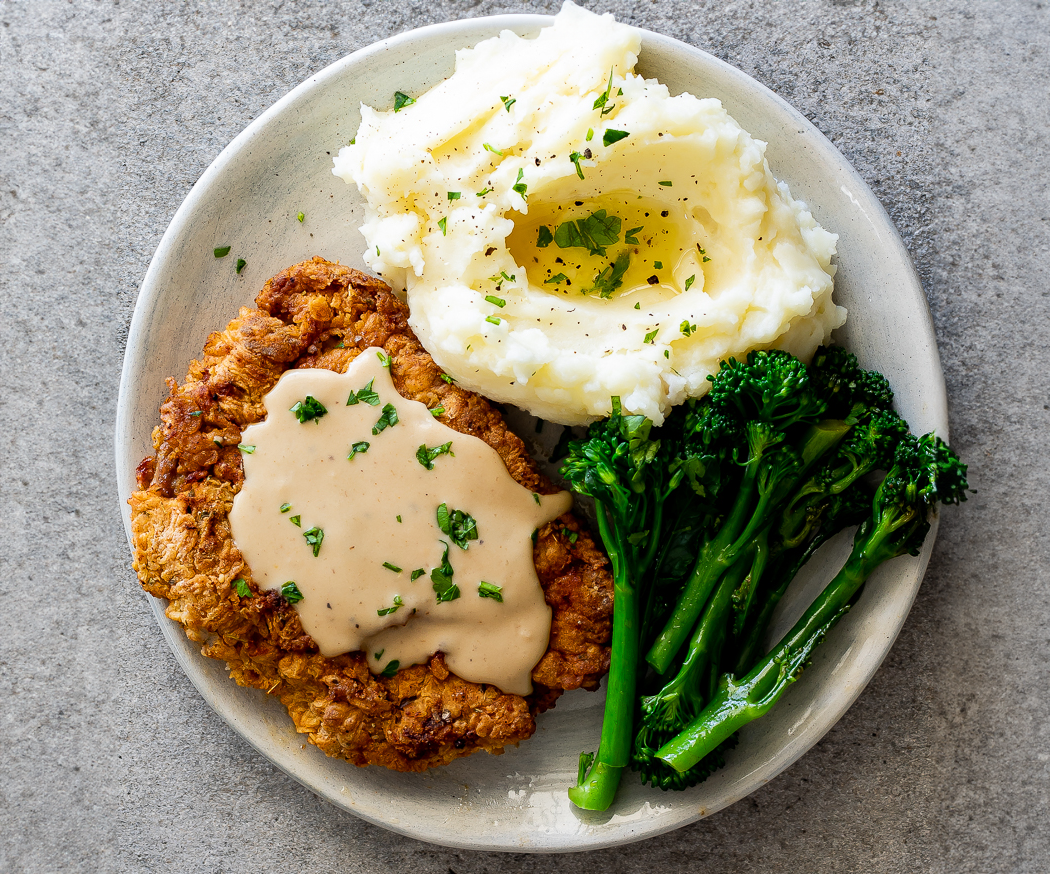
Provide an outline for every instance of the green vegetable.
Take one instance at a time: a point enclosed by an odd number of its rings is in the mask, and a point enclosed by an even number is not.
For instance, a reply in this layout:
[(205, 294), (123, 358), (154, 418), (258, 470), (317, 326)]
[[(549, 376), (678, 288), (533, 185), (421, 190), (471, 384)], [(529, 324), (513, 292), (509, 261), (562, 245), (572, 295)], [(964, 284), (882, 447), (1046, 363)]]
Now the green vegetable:
[(450, 510), (445, 502), (437, 507), (436, 518), (439, 529), (450, 538), (455, 545), (464, 550), (469, 549), (469, 541), (478, 539), (477, 523), (475, 519), (466, 512), (455, 509)]
[(356, 393), (351, 391), (347, 401), (347, 405), (355, 405), (361, 402), (374, 406), (378, 406), (380, 402), (380, 398), (378, 394), (372, 390), (374, 378), (363, 388)]
[(316, 526), (302, 533), (308, 545), (312, 547), (313, 554), (316, 558), (319, 554), (324, 535), (323, 530)]
[(298, 527), (301, 527), (301, 518), (300, 514), (295, 516), (289, 517), (289, 521)]
[(437, 223), (439, 228), (441, 231), (444, 237), (447, 233), (447, 217), (442, 217)]
[(281, 594), (288, 602), (294, 604), (302, 601), (304, 597), (294, 581), (286, 581), (281, 588)]
[(382, 408), (381, 416), (372, 429), (372, 435), (378, 435), (387, 428), (397, 424), (399, 420), (396, 409), (392, 404), (388, 403)]
[(238, 449), (247, 454), (253, 454), (256, 450), (256, 446), (250, 444), (238, 443)]
[(685, 281), (684, 286), (684, 290), (688, 291), (695, 281), (695, 274), (688, 277)]
[(384, 668), (380, 675), (381, 677), (391, 678), (395, 676), (400, 666), (399, 660), (391, 660)]
[(461, 196), (461, 192), (454, 192), (450, 191), (446, 193), (449, 201), (458, 200)]
[(539, 228), (537, 246), (539, 248), (547, 248), (553, 240), (553, 236), (549, 228), (544, 225)]
[(435, 459), (442, 455), (448, 455), (454, 458), (454, 454), (451, 450), (452, 441), (449, 441), (444, 444), (429, 449), (425, 444), (421, 444), (416, 453), (416, 460), (428, 470), (434, 470), (434, 463)]
[(380, 362), (382, 367), (389, 368), (391, 364), (392, 360), (391, 356), (386, 355), (382, 350), (376, 350), (377, 357)]
[(644, 227), (640, 226), (625, 232), (624, 238), (624, 242), (629, 245), (638, 245), (640, 244), (636, 234), (642, 231)]
[(482, 580), (478, 587), (478, 593), (479, 597), (492, 599), (501, 603), (503, 602), (502, 587)]
[(297, 220), (301, 223), (303, 223), (305, 219), (305, 215), (301, 210), (297, 215)]
[(492, 295), (486, 295), (484, 299), (488, 302), (496, 306), (501, 308), (506, 305), (506, 300)]
[(612, 295), (623, 283), (623, 277), (630, 265), (630, 253), (626, 249), (619, 254), (615, 260), (595, 276), (594, 283), (585, 293), (597, 291), (601, 299), (610, 299)]
[(286, 513), (290, 510), (292, 505), (289, 503), (284, 503), (279, 508), (281, 513)]
[(231, 246), (225, 246), (221, 247), (218, 247), (213, 250), (213, 254), (215, 258), (220, 258), (224, 257), (229, 254), (231, 250)]
[(311, 420), (318, 420), (322, 417), (327, 414), (327, 410), (321, 403), (311, 396), (308, 395), (303, 401), (297, 401), (290, 409), (301, 424)]
[(356, 454), (365, 453), (369, 448), (371, 443), (364, 441), (360, 441), (353, 444), (347, 457), (348, 460), (352, 460)]
[(580, 179), (585, 179), (584, 174), (579, 162), (583, 156), (578, 151), (572, 151), (569, 155), (569, 160), (574, 164), (577, 174)]
[(512, 186), (512, 190), (519, 194), (524, 198), (527, 190), (527, 186), (523, 181), (523, 169), (519, 168), (515, 184)]
[(608, 84), (604, 92), (595, 100), (592, 109), (601, 109), (600, 116), (602, 117), (612, 112), (616, 106), (612, 104), (607, 104), (611, 95), (612, 87), (613, 69), (611, 67), (609, 77)]
[(236, 262), (235, 269), (238, 275), (241, 273), (247, 262), (243, 258), (238, 258)]
[(404, 603), (399, 595), (395, 595), (393, 599), (392, 606), (384, 608), (377, 609), (377, 615), (382, 616), (389, 615), (397, 611)]
[(401, 111), (405, 107), (415, 104), (415, 99), (400, 91), (396, 91), (394, 99), (394, 113)]
[(412, 571), (409, 579), (413, 582), (422, 576), (424, 576), (426, 573), (425, 569), (419, 568)]
[(448, 559), (449, 549), (448, 544), (443, 542), (444, 550), (441, 565), (431, 571), (432, 586), (438, 603), (446, 602), (458, 599), (461, 595), (458, 586), (452, 582), (454, 571)]
[(612, 144), (628, 137), (630, 134), (626, 131), (608, 129), (604, 132), (603, 139), (603, 144), (606, 148)]
[(571, 248), (576, 247), (588, 249), (591, 255), (606, 256), (606, 247), (618, 242), (622, 221), (618, 216), (609, 216), (604, 208), (585, 218), (560, 224), (554, 232), (553, 241), (561, 248)]
[(389, 562), (384, 562), (382, 566), (387, 569), (392, 571), (396, 573), (401, 573), (403, 569)]
[(233, 581), (233, 585), (238, 596), (241, 598), (247, 599), (253, 597), (253, 593), (247, 583), (243, 578), (239, 578)]
[(516, 101), (516, 99), (508, 96), (501, 96), (500, 98), (504, 105), (507, 112), (510, 112), (511, 107)]

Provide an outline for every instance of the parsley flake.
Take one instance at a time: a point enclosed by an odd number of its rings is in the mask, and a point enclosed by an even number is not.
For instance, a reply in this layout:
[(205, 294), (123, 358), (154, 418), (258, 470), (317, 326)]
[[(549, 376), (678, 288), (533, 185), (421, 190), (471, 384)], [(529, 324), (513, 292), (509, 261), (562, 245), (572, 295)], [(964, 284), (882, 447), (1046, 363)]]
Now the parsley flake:
[(253, 594), (245, 580), (243, 578), (239, 578), (233, 581), (233, 585), (238, 596), (241, 598), (247, 599), (253, 597)]
[(308, 545), (312, 547), (314, 557), (318, 556), (324, 536), (323, 530), (316, 526), (302, 533)]
[(437, 407), (431, 408), (430, 412), (435, 418), (440, 416), (444, 414), (445, 410), (443, 406), (439, 406)]
[(402, 573), (402, 568), (395, 565), (389, 562), (384, 562), (382, 566), (387, 569), (392, 571), (395, 573)]
[(300, 514), (295, 516), (289, 517), (289, 521), (298, 527), (301, 527), (301, 518)]
[(576, 172), (580, 179), (585, 179), (584, 174), (580, 165), (581, 153), (572, 150), (569, 155), (569, 159), (575, 166)]
[(534, 492), (533, 495), (536, 504), (539, 505), (541, 504), (541, 499), (539, 494)]
[(353, 443), (346, 460), (352, 460), (357, 454), (366, 453), (370, 446), (370, 443), (365, 441), (361, 441)]
[(391, 607), (377, 609), (377, 616), (385, 616), (393, 613), (403, 606), (403, 601), (399, 595), (395, 595)]
[(601, 109), (600, 117), (604, 117), (607, 114), (611, 113), (615, 108), (615, 104), (607, 104), (611, 94), (612, 88), (613, 68), (610, 68), (609, 80), (605, 90), (594, 102), (592, 109)]
[(440, 567), (432, 569), (430, 574), (432, 585), (438, 603), (446, 602), (458, 599), (461, 595), (458, 586), (452, 582), (454, 571), (448, 559), (449, 547), (447, 543), (441, 541), (444, 547), (443, 557)]
[(256, 450), (256, 446), (250, 444), (238, 443), (238, 449), (247, 454), (253, 454)]
[(439, 228), (441, 231), (443, 236), (447, 235), (447, 217), (442, 217), (437, 223)]
[(547, 248), (553, 240), (553, 236), (549, 228), (544, 225), (539, 228), (537, 246), (539, 248)]
[(282, 514), (287, 512), (291, 509), (292, 505), (289, 503), (285, 503), (280, 506), (279, 510)]
[(447, 197), (449, 201), (453, 201), (461, 198), (461, 192), (455, 191), (457, 192), (449, 191), (447, 193)]
[(507, 112), (510, 112), (511, 107), (516, 101), (516, 99), (509, 96), (501, 96), (500, 98), (504, 105)]
[(391, 356), (386, 355), (382, 350), (377, 350), (377, 357), (381, 364), (385, 368), (389, 368), (391, 364)]
[(495, 148), (488, 143), (483, 143), (483, 148), (488, 151), (494, 154), (504, 157), (504, 152), (500, 150)]
[(391, 678), (395, 676), (399, 668), (400, 664), (399, 660), (394, 659), (390, 661), (379, 675), (386, 678)]
[(593, 128), (589, 128), (586, 135), (585, 140), (589, 143), (593, 138), (594, 132)]
[(408, 106), (415, 104), (415, 99), (404, 93), (399, 91), (395, 91), (394, 110), (395, 113)]
[(448, 455), (454, 458), (454, 454), (451, 450), (452, 441), (449, 441), (441, 445), (429, 449), (425, 444), (421, 444), (417, 451), (415, 456), (418, 462), (427, 470), (434, 470), (434, 463), (435, 459), (442, 455)]
[(374, 382), (374, 378), (364, 387), (356, 393), (351, 392), (346, 405), (355, 405), (362, 401), (371, 406), (378, 406), (380, 402), (380, 397), (372, 388)]
[(623, 277), (630, 264), (630, 253), (627, 249), (617, 256), (615, 261), (596, 275), (593, 286), (583, 293), (597, 291), (601, 299), (609, 299), (615, 290), (623, 284)]
[(504, 602), (501, 590), (502, 587), (486, 581), (481, 581), (478, 587), (478, 593), (479, 597), (492, 599), (500, 603)]
[(476, 197), (480, 197), (484, 196), (492, 191), (493, 189), (487, 187), (476, 193)]
[(578, 533), (570, 530), (566, 528), (562, 528), (561, 532), (563, 536), (567, 538), (571, 544), (575, 544), (578, 538)]
[(377, 435), (387, 428), (397, 424), (399, 420), (396, 408), (392, 404), (388, 403), (383, 407), (381, 416), (372, 430), (372, 435)]
[(213, 250), (213, 254), (215, 258), (220, 258), (224, 257), (230, 253), (232, 246), (225, 246), (223, 247), (218, 247)]
[(419, 568), (412, 571), (409, 579), (413, 582), (426, 574), (425, 569)]
[(659, 185), (667, 187), (671, 187), (672, 185), (672, 181), (668, 180), (664, 180), (666, 181), (659, 181)]
[(552, 238), (559, 248), (587, 248), (591, 255), (606, 256), (606, 247), (618, 243), (622, 220), (616, 215), (609, 216), (605, 209), (600, 209), (585, 218), (565, 222), (559, 225)]
[(242, 258), (238, 258), (236, 262), (236, 272), (238, 275), (241, 273), (247, 262)]
[(659, 329), (654, 329), (654, 330), (646, 334), (644, 340), (644, 344), (654, 344), (655, 339), (659, 332)]
[(611, 129), (607, 129), (603, 135), (603, 144), (606, 148), (614, 143), (629, 137), (629, 132)]
[(663, 265), (661, 261), (654, 261), (654, 268), (658, 270), (663, 268)]
[(636, 234), (642, 231), (644, 227), (640, 226), (625, 232), (624, 238), (624, 242), (629, 245), (639, 245), (639, 241)]
[(524, 173), (523, 174), (523, 169), (519, 168), (515, 184), (512, 186), (512, 190), (525, 198), (527, 189), (527, 185), (522, 181)]
[(548, 279), (544, 281), (544, 284), (555, 284), (564, 282), (568, 282), (568, 277), (563, 273), (558, 273)]
[(286, 581), (281, 588), (281, 594), (288, 602), (293, 604), (301, 601), (305, 598), (294, 581)]
[(686, 337), (688, 337), (697, 330), (696, 324), (690, 324), (687, 320), (683, 320), (680, 326), (680, 332)]
[(455, 378), (445, 373), (439, 375), (442, 380), (449, 384), (455, 384), (456, 381)]
[(467, 550), (469, 546), (469, 541), (478, 539), (477, 523), (475, 519), (463, 510), (449, 509), (446, 503), (442, 503), (436, 510), (436, 518), (439, 529), (450, 538), (453, 543), (463, 550)]
[(313, 396), (307, 395), (303, 401), (297, 401), (289, 410), (293, 412), (300, 423), (305, 423), (311, 420), (318, 420), (327, 413), (327, 409), (318, 401)]
[(299, 211), (297, 215), (297, 220), (301, 223), (303, 223), (305, 219), (305, 215), (303, 211)]
[(688, 277), (685, 281), (684, 286), (684, 290), (688, 291), (695, 281), (695, 274)]

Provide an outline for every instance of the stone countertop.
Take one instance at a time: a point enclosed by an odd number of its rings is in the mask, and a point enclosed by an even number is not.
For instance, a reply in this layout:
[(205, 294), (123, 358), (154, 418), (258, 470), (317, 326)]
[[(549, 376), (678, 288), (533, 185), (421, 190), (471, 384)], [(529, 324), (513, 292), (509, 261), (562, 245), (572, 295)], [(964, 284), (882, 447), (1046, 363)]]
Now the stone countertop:
[(556, 12), (557, 3), (274, 0), (8, 0), (0, 5), (0, 421), (0, 585), (5, 605), (0, 647), (0, 870), (13, 872), (310, 870), (476, 874), (494, 872), (702, 870), (716, 872), (1038, 872), (1050, 870), (1050, 553), (1045, 516), (1050, 278), (1050, 13), (1040, 1), (664, 0), (586, 4), (700, 47), (745, 71), (792, 103), (837, 145), (884, 202), (916, 262), (934, 316), (949, 393), (953, 444), (968, 462), (976, 495), (946, 515), (926, 579), (902, 633), (874, 680), (843, 719), (800, 761), (753, 795), (706, 820), (641, 844), (565, 858), (449, 851), (395, 836), (331, 807), (274, 768), (214, 715), (176, 666), (132, 573), (114, 487), (112, 433), (123, 348), (140, 281), (169, 220), (201, 172), (237, 133), (294, 85), (348, 52), (421, 24), (500, 12)]

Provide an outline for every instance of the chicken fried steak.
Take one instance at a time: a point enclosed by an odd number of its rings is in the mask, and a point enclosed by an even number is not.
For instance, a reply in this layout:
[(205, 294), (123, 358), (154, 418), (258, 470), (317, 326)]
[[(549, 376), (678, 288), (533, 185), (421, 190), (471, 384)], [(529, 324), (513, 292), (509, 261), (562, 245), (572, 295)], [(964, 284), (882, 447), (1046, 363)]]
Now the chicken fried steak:
[(571, 513), (540, 528), (533, 549), (537, 574), (553, 614), (549, 647), (532, 672), (534, 692), (526, 697), (503, 693), (494, 685), (470, 683), (450, 673), (440, 652), (426, 663), (403, 668), (391, 677), (371, 675), (362, 652), (324, 658), (302, 627), (296, 610), (276, 591), (260, 591), (232, 538), (228, 515), (244, 477), (239, 445), (242, 429), (264, 418), (263, 398), (288, 368), (326, 368), (341, 373), (363, 349), (380, 346), (391, 359), (391, 376), (401, 396), (444, 410), (439, 419), (459, 432), (476, 436), (495, 449), (516, 481), (533, 492), (550, 495), (558, 489), (536, 469), (523, 444), (485, 399), (449, 383), (407, 325), (408, 310), (382, 282), (346, 267), (316, 258), (289, 268), (268, 281), (256, 299), (257, 309), (244, 308), (225, 330), (209, 335), (200, 361), (193, 361), (182, 386), (169, 377), (170, 396), (161, 407), (161, 424), (153, 433), (154, 454), (137, 468), (139, 490), (131, 498), (135, 570), (148, 593), (168, 600), (167, 616), (181, 625), (207, 656), (227, 662), (234, 681), (279, 697), (300, 731), (325, 752), (359, 765), (375, 764), (402, 771), (421, 771), (483, 749), (495, 753), (532, 735), (537, 714), (550, 707), (564, 690), (595, 687), (608, 668), (613, 586), (604, 555)]

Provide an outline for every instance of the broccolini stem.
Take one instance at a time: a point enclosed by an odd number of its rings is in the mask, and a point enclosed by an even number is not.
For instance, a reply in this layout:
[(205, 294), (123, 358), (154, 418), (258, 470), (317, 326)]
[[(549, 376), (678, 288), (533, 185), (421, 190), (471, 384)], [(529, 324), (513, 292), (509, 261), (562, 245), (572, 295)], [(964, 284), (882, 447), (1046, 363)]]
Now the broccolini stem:
[(608, 519), (608, 509), (600, 502), (596, 502), (598, 527), (612, 565), (614, 581), (614, 607), (610, 665), (599, 748), (588, 771), (580, 775), (577, 785), (568, 790), (569, 800), (579, 808), (599, 811), (607, 809), (613, 801), (623, 770), (629, 764), (633, 735), (639, 655), (639, 601), (637, 589), (617, 529)]
[(820, 641), (845, 612), (874, 566), (856, 548), (842, 569), (776, 647), (758, 663), (738, 684), (730, 673), (723, 677), (723, 686), (698, 717), (679, 734), (657, 751), (657, 756), (680, 772), (692, 767), (743, 726), (767, 713), (797, 677)]

